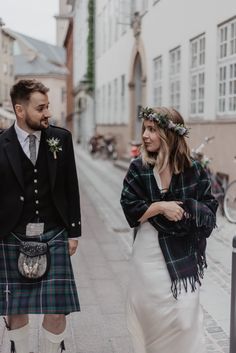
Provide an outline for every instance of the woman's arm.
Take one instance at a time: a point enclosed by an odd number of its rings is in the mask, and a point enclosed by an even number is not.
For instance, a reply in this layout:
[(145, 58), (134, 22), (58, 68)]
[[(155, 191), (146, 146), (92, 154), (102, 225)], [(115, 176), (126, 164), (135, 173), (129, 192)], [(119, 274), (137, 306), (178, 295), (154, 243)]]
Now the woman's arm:
[(149, 219), (150, 218), (155, 216), (159, 214), (161, 214), (171, 221), (178, 221), (182, 219), (184, 214), (184, 210), (181, 206), (182, 202), (174, 201), (160, 201), (152, 203), (139, 220), (139, 222), (143, 223)]

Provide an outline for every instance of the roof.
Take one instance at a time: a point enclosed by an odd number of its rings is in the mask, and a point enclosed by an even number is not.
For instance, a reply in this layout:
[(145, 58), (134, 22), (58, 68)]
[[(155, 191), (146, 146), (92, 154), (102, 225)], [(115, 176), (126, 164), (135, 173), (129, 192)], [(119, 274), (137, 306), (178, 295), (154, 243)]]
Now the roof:
[(23, 42), (25, 46), (27, 46), (37, 54), (43, 57), (48, 61), (55, 64), (60, 66), (64, 66), (66, 61), (66, 53), (64, 48), (39, 40), (18, 32), (13, 31), (9, 29), (4, 29), (5, 31), (6, 32), (13, 36), (15, 39)]
[(18, 55), (14, 56), (14, 65), (15, 75), (18, 76), (26, 76), (31, 75), (29, 76), (42, 75), (65, 75), (69, 72), (65, 66), (64, 67), (56, 65), (47, 61), (43, 58), (39, 56), (36, 56), (34, 60), (30, 60), (24, 55)]
[(21, 36), (23, 39), (31, 45), (31, 47), (35, 48), (37, 52), (42, 54), (47, 60), (58, 65), (65, 65), (66, 58), (66, 54), (64, 48), (62, 47), (56, 46), (40, 40), (21, 34), (17, 33), (17, 35)]

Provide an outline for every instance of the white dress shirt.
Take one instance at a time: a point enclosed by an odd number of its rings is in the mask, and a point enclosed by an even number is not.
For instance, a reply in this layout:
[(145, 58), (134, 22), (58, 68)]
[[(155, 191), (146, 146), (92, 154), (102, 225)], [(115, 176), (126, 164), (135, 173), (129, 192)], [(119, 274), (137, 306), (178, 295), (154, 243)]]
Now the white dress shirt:
[[(29, 142), (29, 137), (28, 139), (29, 133), (22, 129), (18, 126), (17, 122), (15, 122), (15, 125), (14, 125), (18, 140), (24, 152), (29, 159), (30, 159)], [(32, 134), (36, 137), (36, 161), (37, 159), (41, 135), (41, 131), (36, 131)]]

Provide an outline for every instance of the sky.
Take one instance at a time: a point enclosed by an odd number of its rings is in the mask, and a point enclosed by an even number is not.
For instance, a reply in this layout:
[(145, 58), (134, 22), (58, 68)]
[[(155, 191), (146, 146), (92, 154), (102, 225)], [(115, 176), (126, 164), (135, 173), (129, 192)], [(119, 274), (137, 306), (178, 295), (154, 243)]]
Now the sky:
[(59, 10), (59, 0), (0, 0), (0, 17), (5, 24), (5, 27), (21, 33), (32, 37), (38, 39), (48, 42), (52, 44), (56, 44), (56, 21), (54, 15), (58, 14)]

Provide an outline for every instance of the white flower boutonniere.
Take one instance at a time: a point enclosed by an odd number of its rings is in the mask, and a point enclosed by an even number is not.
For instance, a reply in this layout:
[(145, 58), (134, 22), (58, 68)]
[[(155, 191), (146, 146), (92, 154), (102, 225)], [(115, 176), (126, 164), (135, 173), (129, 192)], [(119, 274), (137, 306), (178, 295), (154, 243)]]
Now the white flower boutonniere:
[(62, 147), (59, 145), (60, 141), (60, 139), (52, 137), (52, 138), (47, 139), (47, 144), (48, 142), (50, 152), (52, 152), (55, 160), (56, 158), (57, 160), (57, 153), (60, 151), (62, 151)]

